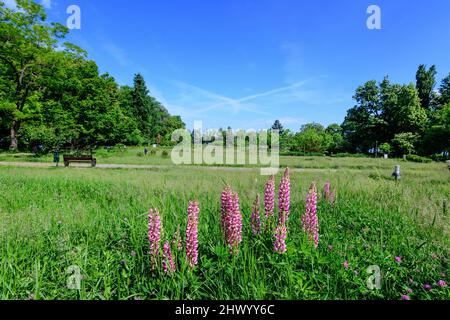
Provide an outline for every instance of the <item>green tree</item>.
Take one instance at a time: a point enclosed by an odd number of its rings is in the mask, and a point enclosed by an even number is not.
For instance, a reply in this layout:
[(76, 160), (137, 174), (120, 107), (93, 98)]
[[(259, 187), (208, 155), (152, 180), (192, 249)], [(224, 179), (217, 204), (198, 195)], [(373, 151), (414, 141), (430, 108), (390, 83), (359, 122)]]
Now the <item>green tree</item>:
[(449, 103), (450, 103), (450, 72), (442, 81), (440, 86), (439, 89), (439, 95), (440, 93), (439, 102), (442, 107), (443, 106)]
[(132, 94), (132, 104), (131, 106), (134, 116), (138, 123), (139, 129), (146, 138), (150, 140), (150, 136), (151, 116), (152, 108), (148, 90), (144, 79), (141, 74), (136, 74), (134, 78), (134, 84)]
[(317, 123), (310, 123), (302, 126), (299, 133), (295, 134), (295, 150), (300, 151), (306, 153), (321, 153), (326, 151), (332, 142), (332, 137), (325, 132), (325, 128), (321, 125)]
[(329, 135), (331, 142), (331, 143), (328, 147), (328, 151), (332, 152), (333, 153), (342, 152), (344, 148), (344, 140), (342, 127), (338, 124), (330, 124), (325, 130), (325, 134)]
[(276, 120), (272, 126), (271, 129), (274, 130), (278, 130), (280, 136), (284, 135), (283, 134), (284, 130), (283, 126), (279, 120)]
[(425, 65), (420, 65), (416, 73), (416, 87), (422, 108), (426, 110), (431, 110), (431, 104), (434, 98), (434, 92), (433, 90), (436, 84), (435, 76), (437, 72), (435, 65), (431, 66), (428, 70)]
[(417, 134), (410, 132), (405, 132), (407, 133), (402, 133), (396, 134), (393, 140), (392, 139), (392, 144), (397, 155), (402, 155), (414, 153), (416, 144), (417, 144), (419, 137)]
[(347, 143), (347, 148), (352, 152), (366, 152), (374, 147), (376, 141), (382, 141), (385, 123), (382, 117), (382, 107), (380, 101), (380, 90), (375, 80), (366, 82), (363, 86), (358, 87), (353, 98), (355, 99), (357, 104), (348, 111), (342, 126), (344, 137)]
[(2, 72), (0, 76), (2, 85), (2, 102), (0, 106), (3, 115), (9, 123), (10, 135), (10, 150), (18, 150), (18, 139), (17, 134), (22, 124), (36, 117), (40, 111), (40, 87), (39, 83), (42, 77), (49, 77), (53, 76), (52, 54), (60, 39), (66, 35), (68, 29), (60, 24), (55, 23), (47, 24), (46, 16), (42, 6), (29, 0), (17, 0), (17, 9), (13, 10), (5, 7), (4, 3), (0, 2), (0, 60), (5, 65), (0, 70)]
[(426, 131), (424, 135), (424, 141), (423, 145), (424, 151), (428, 154), (446, 153), (450, 153), (450, 102), (443, 106), (433, 114), (432, 122), (430, 127)]

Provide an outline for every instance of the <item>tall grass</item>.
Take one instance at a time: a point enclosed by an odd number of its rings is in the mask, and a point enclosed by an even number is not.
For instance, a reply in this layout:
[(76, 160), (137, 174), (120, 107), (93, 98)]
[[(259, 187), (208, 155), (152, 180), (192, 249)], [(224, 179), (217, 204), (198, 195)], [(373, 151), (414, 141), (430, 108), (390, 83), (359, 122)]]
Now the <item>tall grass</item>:
[[(253, 235), (250, 224), (253, 201), (258, 193), (263, 194), (266, 177), (260, 176), (258, 170), (235, 171), (207, 170), (200, 168), (172, 168), (148, 170), (102, 170), (74, 168), (0, 168), (0, 242), (0, 298), (5, 299), (379, 299), (398, 299), (412, 288), (411, 299), (449, 299), (450, 291), (435, 284), (441, 279), (447, 281), (449, 242), (447, 210), (443, 210), (443, 202), (450, 199), (449, 173), (433, 164), (420, 164), (421, 171), (414, 169), (417, 164), (404, 168), (402, 180), (398, 182), (389, 179), (391, 167), (378, 167), (377, 162), (355, 159), (353, 164), (363, 166), (360, 170), (344, 169), (332, 171), (326, 166), (324, 170), (291, 173), (291, 212), (288, 223), (287, 254), (281, 255), (273, 253), (273, 235), (268, 233), (257, 236)], [(199, 262), (193, 270), (187, 266), (184, 251), (176, 252), (177, 271), (169, 276), (159, 268), (152, 272), (148, 253), (147, 216), (148, 208), (159, 208), (163, 223), (162, 241), (170, 241), (178, 226), (185, 231), (187, 218), (187, 206), (190, 200), (197, 200), (200, 206), (199, 223)], [(238, 256), (230, 255), (224, 243), (220, 225), (220, 194), (227, 182), (239, 193), (244, 226), (243, 237)], [(315, 181), (319, 190), (328, 179), (337, 190), (337, 199), (334, 207), (319, 197), (317, 209), (320, 229), (319, 245), (316, 250), (301, 230), (300, 216), (304, 213), (306, 196), (311, 182)], [(382, 273), (381, 290), (369, 290), (365, 282), (369, 276), (365, 270), (372, 265), (378, 265)], [(67, 289), (67, 268), (78, 265), (82, 273), (81, 290)], [(426, 282), (433, 286), (429, 291), (422, 288)], [(344, 260), (349, 262), (348, 270), (343, 267)], [(396, 255), (402, 258), (401, 264), (395, 261)], [(277, 176), (277, 189), (281, 177)]]

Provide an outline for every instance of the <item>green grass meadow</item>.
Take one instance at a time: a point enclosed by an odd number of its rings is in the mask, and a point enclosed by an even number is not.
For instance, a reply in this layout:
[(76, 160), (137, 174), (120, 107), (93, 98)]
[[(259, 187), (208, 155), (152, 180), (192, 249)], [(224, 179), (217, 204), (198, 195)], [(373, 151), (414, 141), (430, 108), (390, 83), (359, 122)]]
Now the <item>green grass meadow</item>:
[[(450, 299), (449, 285), (437, 286), (438, 280), (449, 281), (449, 226), (450, 172), (443, 163), (419, 164), (395, 160), (310, 157), (281, 157), (281, 165), (306, 169), (291, 172), (291, 214), (288, 221), (287, 254), (281, 255), (273, 253), (273, 235), (269, 231), (260, 236), (252, 235), (250, 224), (251, 207), (257, 192), (262, 196), (267, 177), (261, 176), (258, 169), (226, 170), (215, 168), (172, 166), (165, 168), (141, 169), (41, 168), (0, 167), (0, 299), (298, 299), (398, 299), (407, 294), (413, 299)], [(176, 254), (177, 271), (169, 276), (160, 269), (152, 271), (148, 254), (147, 213), (149, 208), (158, 208), (162, 214), (163, 240), (170, 240), (179, 225), (184, 239), (187, 216), (186, 209), (190, 200), (198, 200), (200, 208), (199, 221), (199, 264), (192, 270), (186, 265), (184, 249)], [(239, 193), (241, 209), (244, 217), (243, 238), (238, 256), (229, 256), (220, 228), (220, 193), (228, 182)], [(314, 180), (318, 188), (319, 246), (316, 250), (303, 234), (299, 217), (304, 213), (307, 189)], [(110, 163), (142, 163), (153, 156), (151, 163), (165, 163), (158, 154), (146, 157), (136, 155), (137, 150), (131, 150), (129, 157), (110, 156)], [(381, 274), (381, 289), (369, 290), (365, 281), (372, 275), (365, 271), (372, 265), (380, 266)], [(333, 206), (322, 200), (321, 191), (327, 179), (337, 191), (337, 203)], [(67, 271), (72, 265), (80, 269), (81, 285), (79, 290), (68, 288), (67, 283), (72, 274)], [(402, 180), (394, 181), (390, 176), (396, 162), (402, 165)], [(281, 169), (277, 177), (277, 190), (282, 173)], [(424, 284), (430, 284), (431, 290), (424, 289)], [(346, 269), (343, 264), (346, 260), (350, 266)], [(396, 262), (394, 257), (401, 257), (401, 262)]]

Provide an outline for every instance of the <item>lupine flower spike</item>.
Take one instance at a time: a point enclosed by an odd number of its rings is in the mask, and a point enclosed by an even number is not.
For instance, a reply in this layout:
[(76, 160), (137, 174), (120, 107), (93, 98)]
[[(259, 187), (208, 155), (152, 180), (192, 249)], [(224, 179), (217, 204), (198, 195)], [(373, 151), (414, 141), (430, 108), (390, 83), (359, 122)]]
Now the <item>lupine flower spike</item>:
[(221, 198), (221, 227), (224, 234), (226, 237), (226, 225), (227, 215), (230, 210), (231, 210), (232, 202), (232, 190), (230, 186), (226, 186), (222, 193)]
[(233, 254), (237, 254), (239, 251), (238, 247), (242, 240), (242, 215), (240, 211), (239, 204), (239, 197), (237, 193), (233, 192), (232, 195), (231, 206), (227, 214), (226, 225), (226, 237), (227, 243), (230, 248), (230, 252)]
[(163, 269), (165, 273), (171, 273), (175, 272), (176, 268), (171, 250), (169, 242), (166, 242), (163, 247), (163, 253), (164, 257), (163, 264)]
[(190, 267), (194, 267), (198, 262), (198, 221), (199, 207), (197, 201), (193, 201), (189, 203), (188, 210), (188, 219), (186, 231), (186, 256)]
[(254, 235), (259, 235), (261, 232), (261, 228), (260, 209), (260, 196), (261, 195), (257, 194), (256, 199), (253, 206), (251, 218), (251, 223), (252, 231)]
[(324, 189), (323, 193), (324, 199), (328, 201), (329, 200), (331, 189), (330, 191), (331, 185), (330, 181), (326, 181), (325, 186), (324, 184)]
[(287, 251), (286, 247), (286, 243), (285, 243), (287, 235), (287, 230), (285, 225), (283, 224), (279, 224), (275, 230), (274, 252), (281, 254), (285, 253)]
[(151, 254), (151, 259), (152, 269), (154, 269), (156, 265), (160, 247), (161, 235), (161, 220), (159, 212), (157, 209), (150, 209), (148, 216), (148, 229), (149, 251), (150, 256)]
[(286, 168), (285, 172), (280, 184), (279, 191), (279, 204), (278, 202), (279, 210), (279, 224), (281, 224), (285, 225), (288, 219), (290, 211), (290, 183), (289, 168)]
[(336, 189), (333, 190), (333, 192), (331, 192), (331, 185), (330, 181), (327, 181), (324, 186), (324, 188), (323, 195), (325, 200), (332, 205), (334, 204), (335, 200)]
[(273, 214), (274, 213), (275, 197), (275, 178), (273, 174), (270, 179), (267, 182), (265, 186), (264, 197), (264, 201), (265, 215), (266, 219), (270, 218)]
[(302, 224), (304, 232), (307, 234), (310, 241), (314, 241), (315, 247), (319, 246), (318, 245), (318, 233), (319, 225), (318, 227), (317, 208), (317, 193), (315, 184), (313, 183), (310, 188), (307, 198), (306, 203), (306, 211), (302, 218)]

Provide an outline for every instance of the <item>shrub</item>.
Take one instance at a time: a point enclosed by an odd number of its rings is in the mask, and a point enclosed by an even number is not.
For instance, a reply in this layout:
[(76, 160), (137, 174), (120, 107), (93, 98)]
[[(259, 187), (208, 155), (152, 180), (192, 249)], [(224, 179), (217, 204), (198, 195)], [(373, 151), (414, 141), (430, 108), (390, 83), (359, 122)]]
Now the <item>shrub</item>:
[(428, 163), (432, 162), (432, 159), (415, 155), (407, 155), (406, 158), (407, 161), (415, 162), (420, 163)]
[(355, 154), (347, 153), (339, 153), (332, 155), (332, 157), (336, 157), (341, 158), (346, 157), (359, 158), (363, 158), (368, 157), (364, 154), (360, 154), (360, 153)]
[(431, 159), (437, 162), (444, 162), (450, 159), (449, 156), (446, 156), (442, 154), (435, 154), (431, 156)]
[(164, 157), (165, 158), (169, 156), (169, 152), (167, 150), (163, 150), (162, 153), (162, 157)]

